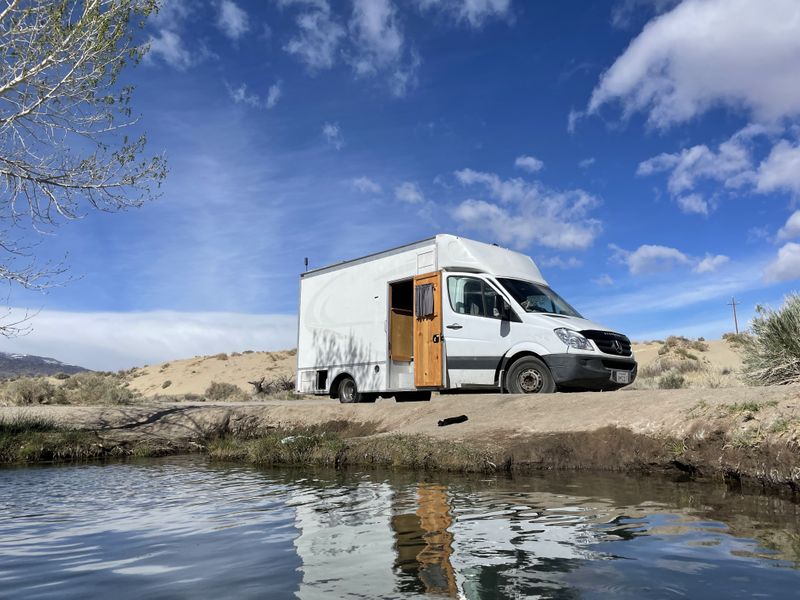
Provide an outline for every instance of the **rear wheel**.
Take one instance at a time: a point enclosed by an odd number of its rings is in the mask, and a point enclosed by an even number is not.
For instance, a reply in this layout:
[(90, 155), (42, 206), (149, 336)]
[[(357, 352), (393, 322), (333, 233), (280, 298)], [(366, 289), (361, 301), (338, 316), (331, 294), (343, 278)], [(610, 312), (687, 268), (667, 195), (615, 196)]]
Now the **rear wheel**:
[(396, 402), (428, 401), (430, 401), (431, 397), (431, 391), (414, 391), (412, 392), (400, 392), (395, 394), (395, 398)]
[(509, 392), (517, 394), (544, 393), (552, 393), (556, 391), (556, 387), (555, 382), (550, 371), (543, 361), (534, 357), (525, 357), (515, 362), (508, 371), (506, 378), (506, 386)]
[(345, 377), (340, 382), (338, 388), (338, 393), (337, 393), (340, 403), (356, 403), (358, 394), (356, 385), (354, 380), (349, 377)]

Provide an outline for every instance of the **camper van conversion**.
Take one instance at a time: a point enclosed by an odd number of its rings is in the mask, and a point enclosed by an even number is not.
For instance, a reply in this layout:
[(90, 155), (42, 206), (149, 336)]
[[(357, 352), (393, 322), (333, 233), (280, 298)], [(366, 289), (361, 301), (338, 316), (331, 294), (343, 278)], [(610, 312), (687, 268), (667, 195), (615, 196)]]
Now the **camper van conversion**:
[(531, 257), (504, 248), (444, 234), (418, 242), (301, 274), (298, 329), (297, 392), (332, 396), (344, 403), (375, 401), (379, 397), (394, 397), (398, 401), (429, 399), (433, 390), (496, 390), (514, 393), (545, 393), (560, 390), (615, 390), (633, 382), (638, 371), (628, 337), (587, 320), (549, 287)]

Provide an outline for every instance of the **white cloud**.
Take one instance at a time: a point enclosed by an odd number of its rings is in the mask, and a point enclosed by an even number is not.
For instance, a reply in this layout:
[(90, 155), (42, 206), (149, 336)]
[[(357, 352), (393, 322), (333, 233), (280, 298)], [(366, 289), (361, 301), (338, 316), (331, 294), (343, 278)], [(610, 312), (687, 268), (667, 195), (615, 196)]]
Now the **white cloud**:
[(619, 101), (626, 116), (639, 111), (647, 112), (649, 124), (662, 128), (686, 121), (718, 105), (747, 110), (756, 120), (769, 121), (800, 115), (800, 36), (797, 31), (800, 20), (800, 4), (795, 0), (685, 0), (674, 9), (650, 21), (624, 52), (604, 74), (592, 94), (588, 107), (588, 112), (595, 112), (608, 103)]
[(592, 282), (599, 286), (610, 286), (614, 284), (614, 280), (609, 274), (603, 274), (598, 277), (592, 279)]
[(538, 259), (536, 261), (539, 266), (557, 268), (566, 270), (580, 267), (584, 263), (576, 257), (569, 257), (565, 259), (559, 256), (555, 256), (553, 257), (549, 257)]
[(360, 192), (365, 193), (377, 194), (381, 193), (382, 189), (380, 185), (367, 177), (364, 176), (351, 180), (351, 184), (353, 188)]
[(716, 151), (703, 144), (684, 149), (674, 153), (664, 153), (639, 163), (637, 175), (645, 176), (668, 171), (668, 189), (684, 211), (708, 215), (710, 204), (697, 194), (688, 194), (704, 181), (720, 183), (728, 190), (750, 189), (760, 193), (784, 191), (800, 196), (800, 146), (782, 138), (774, 143), (768, 156), (759, 165), (753, 155), (753, 138), (766, 138), (772, 141), (779, 132), (779, 128), (751, 124), (732, 135), (729, 139), (719, 144)]
[(737, 188), (754, 179), (749, 141), (754, 137), (772, 132), (763, 126), (750, 125), (742, 129), (718, 146), (717, 152), (704, 145), (698, 145), (673, 153), (663, 153), (639, 164), (637, 174), (643, 176), (669, 171), (668, 187), (673, 196), (692, 190), (699, 180), (710, 180), (719, 182), (730, 188)]
[(235, 41), (241, 38), (249, 29), (249, 21), (247, 13), (231, 0), (220, 0), (218, 7), (217, 25), (224, 34), (230, 39)]
[(407, 56), (403, 34), (400, 27), (397, 11), (391, 0), (353, 0), (353, 11), (349, 26), (352, 37), (351, 41), (354, 47), (353, 55), (349, 61), (357, 76), (369, 76), (387, 72), (390, 89), (395, 96), (403, 96), (412, 85), (416, 83), (416, 72), (421, 62), (415, 52)]
[(583, 169), (589, 168), (590, 167), (595, 164), (596, 160), (594, 157), (590, 157), (579, 161), (578, 166)]
[(649, 18), (653, 14), (659, 14), (667, 10), (672, 8), (680, 2), (680, 0), (621, 0), (616, 3), (612, 10), (611, 17), (611, 23), (615, 28), (624, 29), (631, 27), (635, 17), (642, 13), (646, 13)]
[(276, 106), (282, 95), (282, 82), (279, 80), (270, 86), (268, 90), (266, 101), (266, 106), (269, 110)]
[(757, 190), (761, 192), (769, 192), (784, 189), (800, 197), (800, 145), (794, 145), (785, 140), (780, 140), (772, 149), (768, 157), (761, 164), (758, 170)]
[(709, 206), (707, 201), (700, 194), (694, 193), (683, 196), (679, 196), (676, 200), (682, 212), (689, 214), (699, 214), (708, 215), (709, 211)]
[(600, 203), (596, 197), (580, 189), (562, 191), (550, 189), (538, 182), (529, 182), (519, 178), (504, 180), (495, 174), (465, 169), (455, 173), (456, 178), (463, 186), (482, 186), (493, 200), (498, 201), (500, 205), (480, 199), (471, 198), (464, 201), (453, 210), (452, 216), (465, 227), (489, 233), (499, 242), (522, 248), (534, 244), (561, 249), (584, 249), (590, 246), (602, 229), (601, 221), (589, 217), (588, 213)]
[(359, 52), (353, 63), (354, 68), (357, 74), (371, 74), (382, 67), (398, 60), (403, 52), (404, 38), (399, 26), (395, 6), (388, 0), (354, 0), (352, 17), (350, 23), (350, 28), (356, 41)]
[(260, 108), (263, 104), (260, 98), (257, 94), (248, 91), (248, 86), (244, 83), (235, 88), (226, 83), (226, 87), (230, 98), (237, 104), (244, 104), (256, 108)]
[(784, 225), (777, 233), (777, 240), (783, 241), (800, 237), (800, 210), (799, 210), (792, 213)]
[[(204, 354), (248, 350), (275, 350), (295, 347), (296, 341), (296, 319), (293, 315), (158, 311), (134, 313), (120, 313), (104, 312), (95, 313), (50, 311), (44, 310), (32, 320), (33, 331), (26, 336), (13, 339), (0, 338), (0, 350), (11, 351), (52, 357), (64, 362), (98, 370), (115, 370)], [(24, 311), (16, 310), (14, 314), (24, 314)]]
[(636, 250), (628, 251), (614, 244), (608, 245), (612, 252), (612, 260), (626, 264), (631, 275), (645, 275), (669, 271), (677, 267), (692, 267), (693, 271), (699, 274), (714, 272), (729, 261), (729, 256), (707, 254), (702, 258), (697, 258), (690, 256), (675, 248), (661, 245), (651, 245), (647, 244), (639, 246)]
[(254, 108), (265, 109), (271, 109), (276, 105), (280, 98), (282, 93), (282, 83), (279, 81), (269, 87), (266, 98), (263, 98), (257, 94), (249, 90), (247, 84), (243, 83), (237, 87), (232, 87), (227, 83), (225, 84), (230, 98), (237, 104), (243, 104)]
[(708, 254), (694, 267), (694, 271), (699, 274), (713, 272), (719, 269), (723, 265), (729, 262), (729, 257), (724, 255), (712, 255)]
[(792, 242), (788, 242), (779, 249), (776, 259), (767, 266), (764, 272), (764, 279), (768, 282), (777, 282), (800, 279), (800, 244)]
[(401, 201), (412, 204), (418, 204), (424, 201), (424, 196), (418, 185), (412, 182), (403, 182), (394, 189), (395, 197)]
[(511, 0), (416, 0), (417, 5), (422, 11), (433, 9), (438, 10), (453, 17), (459, 22), (465, 22), (475, 28), (480, 28), (489, 20), (495, 18), (511, 18)]
[(515, 166), (530, 173), (534, 173), (539, 171), (544, 167), (544, 162), (532, 156), (523, 155), (516, 158), (515, 162)]
[(336, 150), (340, 150), (344, 145), (344, 141), (339, 124), (337, 123), (330, 123), (326, 122), (322, 128), (322, 133), (328, 143), (332, 145)]
[(686, 254), (674, 248), (660, 245), (642, 245), (633, 251), (627, 251), (611, 243), (609, 247), (613, 252), (614, 260), (626, 264), (631, 275), (651, 274), (670, 270), (677, 266), (690, 264), (691, 260)]
[(295, 56), (313, 70), (319, 70), (332, 67), (336, 61), (338, 49), (345, 35), (345, 28), (336, 21), (326, 0), (311, 1), (297, 0), (282, 0), (279, 5), (299, 5), (304, 6), (306, 10), (298, 15), (296, 21), (299, 31), (284, 47), (287, 52)]
[(185, 20), (189, 17), (192, 11), (189, 0), (159, 0), (158, 5), (158, 10), (151, 15), (149, 21), (160, 28), (175, 29)]
[(149, 37), (149, 43), (150, 49), (146, 56), (148, 61), (152, 61), (154, 57), (158, 57), (165, 63), (170, 66), (179, 70), (185, 70), (195, 64), (195, 59), (190, 51), (186, 48), (180, 35), (173, 31), (168, 29), (159, 29), (157, 36)]

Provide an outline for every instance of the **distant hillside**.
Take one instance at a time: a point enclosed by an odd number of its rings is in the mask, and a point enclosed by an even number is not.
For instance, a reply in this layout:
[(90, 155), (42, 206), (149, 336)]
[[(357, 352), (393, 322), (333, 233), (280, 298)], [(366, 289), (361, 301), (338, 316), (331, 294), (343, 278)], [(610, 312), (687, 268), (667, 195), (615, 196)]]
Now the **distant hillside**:
[(0, 378), (10, 377), (20, 375), (53, 375), (59, 373), (66, 373), (71, 374), (89, 370), (82, 367), (65, 364), (55, 359), (31, 355), (0, 352)]

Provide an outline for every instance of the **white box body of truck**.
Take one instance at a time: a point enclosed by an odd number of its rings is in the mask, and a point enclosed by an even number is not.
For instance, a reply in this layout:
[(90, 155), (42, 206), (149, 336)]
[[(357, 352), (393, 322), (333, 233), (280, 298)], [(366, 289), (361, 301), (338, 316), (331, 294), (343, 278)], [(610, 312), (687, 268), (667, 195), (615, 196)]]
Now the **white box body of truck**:
[(583, 318), (548, 286), (532, 258), (511, 250), (442, 233), (429, 239), (301, 274), (296, 388), (299, 393), (332, 395), (345, 402), (370, 402), (381, 396), (403, 399), (425, 399), (434, 390), (499, 390), (517, 393), (536, 393), (563, 390), (613, 390), (633, 382), (637, 372), (629, 338)]

